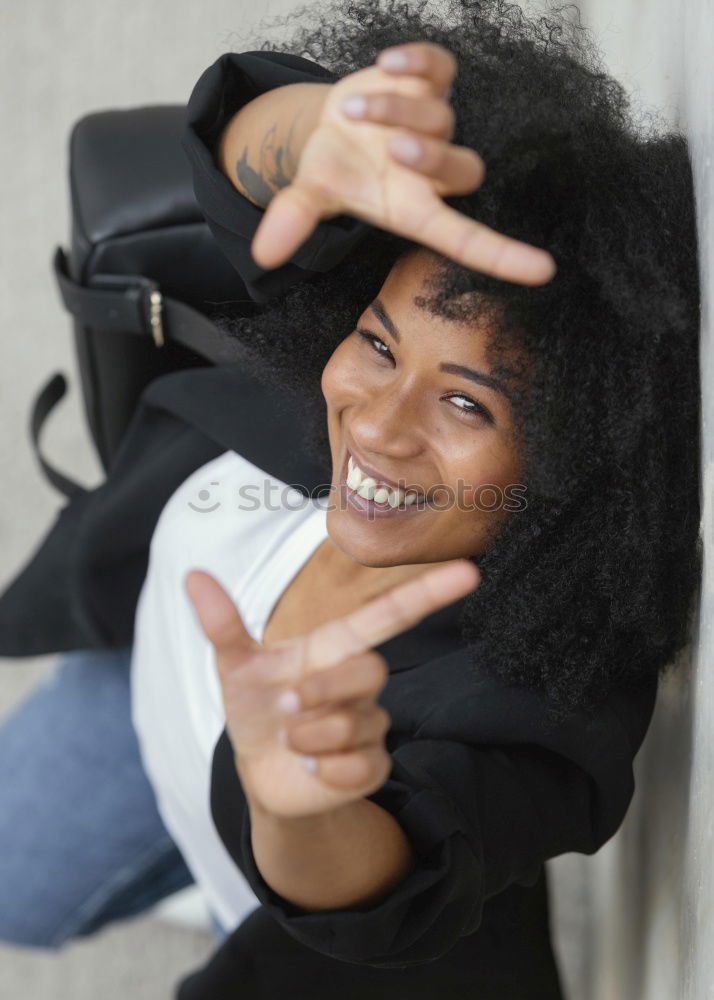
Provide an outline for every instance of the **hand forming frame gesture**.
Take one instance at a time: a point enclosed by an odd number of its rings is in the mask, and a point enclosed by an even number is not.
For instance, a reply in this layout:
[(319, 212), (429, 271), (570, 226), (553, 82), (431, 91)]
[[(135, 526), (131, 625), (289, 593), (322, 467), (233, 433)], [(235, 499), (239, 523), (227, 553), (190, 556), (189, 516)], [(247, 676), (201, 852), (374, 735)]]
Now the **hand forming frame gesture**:
[(248, 634), (233, 601), (214, 577), (198, 569), (188, 573), (183, 582), (205, 635), (213, 644), (226, 718), (226, 726), (246, 797), (274, 816), (308, 816), (331, 811), (378, 789), (390, 774), (390, 760), (383, 741), (391, 723), (388, 714), (375, 700), (388, 679), (388, 665), (373, 647), (417, 624), (423, 618), (476, 588), (480, 572), (470, 561), (461, 559), (433, 568), (371, 600), (356, 611), (318, 627), (304, 635), (263, 646)]

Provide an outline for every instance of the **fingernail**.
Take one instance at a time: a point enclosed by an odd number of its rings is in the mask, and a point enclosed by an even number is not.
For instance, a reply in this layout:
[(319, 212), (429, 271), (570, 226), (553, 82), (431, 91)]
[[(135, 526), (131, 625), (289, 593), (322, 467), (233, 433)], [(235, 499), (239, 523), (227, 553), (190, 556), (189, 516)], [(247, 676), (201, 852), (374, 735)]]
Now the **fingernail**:
[(401, 160), (408, 162), (414, 162), (419, 159), (422, 153), (422, 146), (416, 139), (411, 136), (405, 135), (396, 135), (390, 142), (390, 150)]
[(294, 690), (286, 690), (280, 694), (276, 702), (277, 708), (282, 712), (286, 714), (294, 714), (300, 711), (301, 704), (299, 696)]
[(314, 773), (317, 768), (317, 761), (316, 757), (312, 756), (302, 756), (301, 759), (301, 763), (304, 768), (309, 771)]
[(523, 280), (544, 281), (551, 279), (555, 274), (557, 270), (553, 259), (549, 254), (523, 244), (510, 247), (503, 256), (513, 267), (518, 269)]
[(367, 102), (365, 97), (360, 95), (351, 95), (343, 100), (340, 105), (341, 109), (345, 115), (351, 118), (363, 118), (366, 112)]
[(405, 52), (398, 50), (386, 50), (377, 57), (377, 65), (388, 69), (399, 70), (403, 70), (407, 68), (409, 62), (408, 57)]

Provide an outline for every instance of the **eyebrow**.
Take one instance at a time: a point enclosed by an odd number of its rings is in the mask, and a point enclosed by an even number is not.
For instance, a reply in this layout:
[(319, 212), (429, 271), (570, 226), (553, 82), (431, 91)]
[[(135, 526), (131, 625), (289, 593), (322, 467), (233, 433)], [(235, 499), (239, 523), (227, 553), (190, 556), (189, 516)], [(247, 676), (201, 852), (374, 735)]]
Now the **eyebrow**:
[[(443, 363), (439, 365), (439, 370), (448, 373), (463, 377), (500, 393), (510, 400), (510, 396), (503, 384), (492, 376), (480, 371), (463, 365), (452, 363)], [(385, 329), (396, 343), (400, 343), (400, 333), (386, 311), (381, 301), (377, 298), (370, 304), (370, 308)]]
[(498, 392), (508, 399), (510, 399), (510, 395), (502, 383), (493, 377), (481, 371), (457, 364), (443, 363), (439, 366), (439, 370), (469, 379), (472, 381)]

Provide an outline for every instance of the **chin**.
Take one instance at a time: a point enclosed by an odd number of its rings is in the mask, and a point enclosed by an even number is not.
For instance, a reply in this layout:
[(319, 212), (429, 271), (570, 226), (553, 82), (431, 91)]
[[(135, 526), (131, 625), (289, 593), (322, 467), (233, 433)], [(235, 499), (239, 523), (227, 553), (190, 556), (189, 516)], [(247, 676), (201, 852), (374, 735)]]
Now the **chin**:
[(384, 568), (419, 561), (418, 559), (391, 556), (385, 549), (384, 541), (379, 542), (375, 539), (371, 540), (359, 537), (361, 533), (354, 530), (343, 530), (345, 526), (340, 523), (339, 512), (336, 519), (328, 512), (326, 523), (328, 535), (335, 546), (347, 556), (363, 566), (375, 568)]

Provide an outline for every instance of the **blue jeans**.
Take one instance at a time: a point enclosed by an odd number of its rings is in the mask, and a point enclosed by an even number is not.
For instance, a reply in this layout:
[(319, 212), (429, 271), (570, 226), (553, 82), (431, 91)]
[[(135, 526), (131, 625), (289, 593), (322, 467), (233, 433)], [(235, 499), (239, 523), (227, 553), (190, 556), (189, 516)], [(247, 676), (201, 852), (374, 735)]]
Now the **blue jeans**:
[[(109, 923), (139, 914), (167, 896), (195, 882), (158, 812), (154, 792), (143, 770), (137, 739), (131, 722), (130, 649), (63, 653), (47, 678), (0, 723), (0, 940), (6, 943), (56, 949), (70, 939), (89, 935)], [(221, 941), (227, 934), (213, 917), (215, 939)]]

